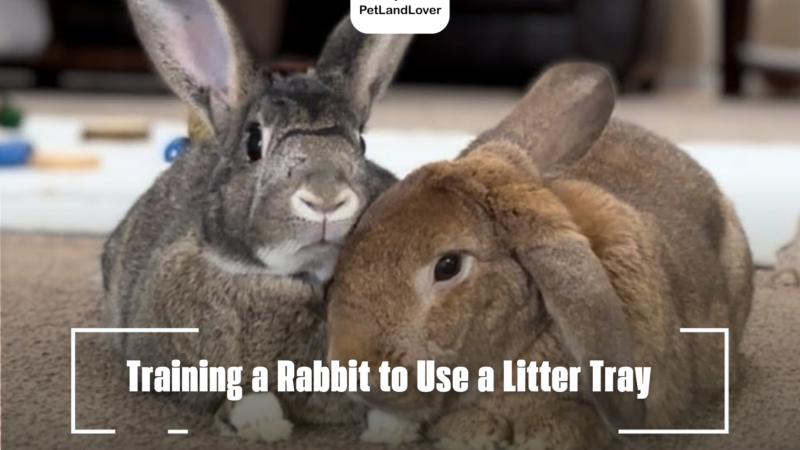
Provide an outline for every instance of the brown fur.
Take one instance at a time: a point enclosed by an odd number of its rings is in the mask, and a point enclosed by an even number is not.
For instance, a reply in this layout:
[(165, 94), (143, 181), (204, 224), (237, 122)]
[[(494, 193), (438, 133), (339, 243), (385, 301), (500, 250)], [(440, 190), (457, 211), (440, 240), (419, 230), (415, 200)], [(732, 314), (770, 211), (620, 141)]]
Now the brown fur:
[[(544, 74), (506, 120), (477, 139), (458, 159), (424, 166), (387, 191), (369, 207), (343, 249), (329, 297), (330, 359), (369, 361), (372, 368), (371, 392), (359, 394), (371, 406), (428, 424), (428, 437), (468, 444), (477, 442), (504, 443), (550, 449), (598, 448), (611, 441), (619, 428), (678, 428), (695, 408), (723, 393), (723, 336), (681, 333), (679, 328), (731, 328), (731, 367), (735, 372), (739, 343), (750, 308), (752, 268), (747, 242), (735, 213), (708, 173), (674, 145), (630, 124), (610, 119), (614, 92), (601, 70), (589, 64), (571, 63), (554, 67)], [(582, 368), (580, 393), (504, 393), (501, 361), (518, 359)], [(631, 394), (591, 392), (589, 360), (602, 359), (606, 366), (651, 366), (650, 395), (643, 401)], [(440, 366), (468, 368), (471, 378), (468, 393), (421, 393), (415, 389), (416, 361), (432, 359)], [(454, 281), (429, 285), (421, 281), (443, 253), (460, 252), (468, 262)], [(409, 369), (409, 392), (384, 394), (377, 387), (377, 366), (383, 361)], [(495, 368), (495, 393), (479, 394), (476, 389), (478, 370), (485, 365)], [(575, 83), (594, 88), (574, 90)]]

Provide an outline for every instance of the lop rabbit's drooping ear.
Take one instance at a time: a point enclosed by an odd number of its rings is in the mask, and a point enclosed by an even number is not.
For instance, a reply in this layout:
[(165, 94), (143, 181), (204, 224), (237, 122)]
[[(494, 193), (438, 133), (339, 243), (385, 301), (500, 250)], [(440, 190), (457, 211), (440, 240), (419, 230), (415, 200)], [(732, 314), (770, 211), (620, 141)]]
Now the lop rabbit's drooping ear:
[(405, 54), (413, 35), (398, 34), (388, 35), (377, 35), (363, 34), (354, 27), (349, 16), (345, 16), (333, 31), (316, 64), (318, 75), (337, 90), (343, 93), (355, 111), (360, 111), (362, 124), (366, 122), (372, 106), (383, 94), (393, 79)]
[[(501, 194), (496, 213), (502, 220), (508, 242), (520, 263), (533, 279), (542, 295), (545, 307), (558, 328), (562, 345), (580, 367), (585, 380), (595, 383), (590, 362), (596, 359), (611, 367), (634, 366), (633, 347), (620, 301), (602, 264), (583, 235), (566, 225), (569, 221), (566, 210), (551, 214), (543, 213), (541, 206), (527, 210), (519, 205), (541, 205), (540, 201), (525, 196), (542, 196), (535, 192), (512, 192)], [(585, 155), (606, 127), (614, 108), (615, 94), (610, 75), (598, 66), (584, 63), (567, 63), (551, 69), (544, 74), (510, 114), (496, 127), (481, 137), (487, 151), (493, 152), (493, 142), (509, 141), (527, 151), (536, 165), (544, 171), (552, 165), (573, 163)], [(612, 428), (637, 428), (644, 423), (644, 402), (637, 399), (635, 393), (593, 392), (592, 396), (604, 418)]]
[[(598, 257), (593, 253), (588, 242), (573, 235), (541, 245), (515, 248), (516, 257), (534, 280), (542, 295), (545, 307), (557, 326), (561, 343), (580, 367), (588, 386), (596, 385), (605, 390), (606, 380), (595, 380), (590, 361), (601, 361), (605, 367), (635, 367), (632, 342), (620, 300)], [(645, 420), (645, 402), (638, 399), (635, 392), (623, 393), (615, 392), (592, 392), (592, 398), (608, 425), (615, 430), (642, 428)], [(514, 233), (521, 231), (517, 229), (509, 232)]]
[(212, 130), (218, 131), (228, 119), (228, 114), (239, 106), (247, 98), (258, 71), (230, 17), (217, 0), (127, 0), (128, 6), (137, 32), (149, 56), (159, 73), (176, 95), (195, 109)]

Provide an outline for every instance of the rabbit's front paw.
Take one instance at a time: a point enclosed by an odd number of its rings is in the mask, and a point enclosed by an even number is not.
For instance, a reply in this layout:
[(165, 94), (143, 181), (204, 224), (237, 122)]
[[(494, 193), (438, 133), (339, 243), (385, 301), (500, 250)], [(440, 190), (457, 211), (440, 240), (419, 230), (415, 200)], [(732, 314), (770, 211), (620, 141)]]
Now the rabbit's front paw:
[(288, 439), (292, 431), (292, 423), (286, 420), (279, 400), (271, 393), (248, 394), (239, 401), (234, 404), (230, 413), (230, 423), (235, 429), (238, 435), (249, 440), (258, 440), (266, 442), (273, 442)]
[(367, 420), (367, 430), (361, 436), (361, 440), (365, 442), (386, 444), (393, 445), (416, 442), (420, 439), (418, 423), (408, 421), (390, 414), (376, 410), (372, 410), (368, 413)]
[(454, 412), (444, 417), (435, 424), (428, 433), (428, 437), (436, 441), (436, 447), (442, 450), (493, 450), (503, 448), (510, 442), (511, 430), (509, 423), (502, 418), (477, 408), (466, 408)]

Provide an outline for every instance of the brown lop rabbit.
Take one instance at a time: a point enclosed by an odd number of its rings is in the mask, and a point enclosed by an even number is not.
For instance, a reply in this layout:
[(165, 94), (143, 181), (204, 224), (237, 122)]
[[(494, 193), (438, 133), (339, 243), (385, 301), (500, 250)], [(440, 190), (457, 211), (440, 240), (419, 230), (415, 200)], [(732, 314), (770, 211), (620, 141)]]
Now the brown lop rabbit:
[[(590, 63), (570, 62), (548, 68), (502, 123), (478, 137), (455, 161), (425, 165), (385, 192), (368, 208), (345, 243), (329, 293), (329, 360), (370, 362), (370, 390), (357, 396), (385, 417), (420, 426), (427, 436), (446, 447), (491, 448), (508, 445), (541, 449), (595, 449), (609, 445), (621, 429), (675, 429), (696, 409), (721, 396), (724, 390), (724, 337), (720, 334), (684, 334), (680, 328), (729, 328), (731, 381), (735, 381), (741, 337), (751, 308), (753, 268), (747, 240), (734, 209), (710, 175), (677, 146), (629, 123), (611, 119), (616, 95), (607, 71)], [(520, 360), (581, 369), (578, 392), (503, 392), (503, 360)], [(592, 360), (601, 360), (606, 367), (650, 367), (651, 375), (647, 399), (637, 399), (638, 392), (593, 392)], [(417, 389), (417, 361), (434, 359), (436, 366), (468, 368), (469, 388), (466, 392), (422, 393)], [(383, 361), (408, 369), (408, 391), (383, 393), (378, 384), (378, 368)], [(477, 392), (479, 369), (494, 367), (494, 392)], [(393, 439), (368, 432), (369, 440)]]

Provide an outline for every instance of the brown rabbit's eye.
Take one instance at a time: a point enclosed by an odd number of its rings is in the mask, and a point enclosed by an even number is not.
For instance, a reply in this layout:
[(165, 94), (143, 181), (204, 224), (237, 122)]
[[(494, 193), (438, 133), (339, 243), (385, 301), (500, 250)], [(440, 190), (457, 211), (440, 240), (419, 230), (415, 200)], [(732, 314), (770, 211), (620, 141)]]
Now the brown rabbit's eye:
[(439, 282), (446, 281), (456, 276), (460, 273), (462, 264), (462, 259), (460, 255), (454, 254), (446, 254), (439, 259), (436, 264), (434, 270), (434, 281)]
[(261, 127), (258, 123), (254, 123), (248, 126), (246, 148), (248, 157), (251, 162), (254, 162), (260, 160), (262, 156), (263, 140), (263, 136)]

